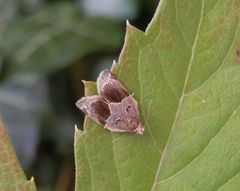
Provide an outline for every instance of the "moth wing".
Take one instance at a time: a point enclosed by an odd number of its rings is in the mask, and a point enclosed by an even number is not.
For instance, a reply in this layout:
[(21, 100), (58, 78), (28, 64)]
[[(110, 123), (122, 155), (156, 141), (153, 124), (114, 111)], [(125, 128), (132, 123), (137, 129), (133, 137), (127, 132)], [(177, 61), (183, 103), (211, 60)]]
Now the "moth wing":
[(97, 86), (98, 94), (105, 98), (108, 102), (121, 102), (122, 99), (129, 96), (129, 94), (127, 90), (125, 88), (115, 77), (109, 70), (105, 70), (101, 72), (97, 80)]
[(110, 111), (108, 105), (104, 99), (100, 96), (94, 95), (95, 96), (91, 96), (83, 97), (77, 101), (76, 106), (90, 118), (99, 124), (104, 126), (106, 123), (106, 121), (110, 114)]
[(137, 103), (134, 98), (130, 95), (122, 100), (120, 103), (109, 103), (110, 115), (106, 122), (105, 128), (115, 132), (135, 132), (138, 134), (143, 134), (144, 129), (140, 122)]

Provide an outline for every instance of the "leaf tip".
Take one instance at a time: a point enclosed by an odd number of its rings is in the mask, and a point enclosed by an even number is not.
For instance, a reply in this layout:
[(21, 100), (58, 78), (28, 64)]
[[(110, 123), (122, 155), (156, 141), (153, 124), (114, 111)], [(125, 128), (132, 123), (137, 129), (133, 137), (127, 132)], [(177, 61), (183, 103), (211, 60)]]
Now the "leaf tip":
[(113, 63), (112, 66), (111, 71), (114, 71), (118, 64), (115, 59), (114, 61), (113, 59)]
[(28, 182), (31, 184), (35, 185), (35, 180), (33, 176), (32, 176)]
[(134, 27), (130, 24), (129, 20), (126, 20), (126, 26), (127, 32), (133, 30)]
[(80, 130), (79, 129), (77, 126), (77, 124), (75, 124), (75, 133), (79, 133)]
[(85, 96), (93, 95), (93, 91), (94, 93), (96, 90), (96, 86), (95, 82), (90, 81), (86, 81), (82, 80), (83, 84), (84, 84)]
[(74, 141), (75, 146), (79, 140), (79, 139), (81, 136), (82, 135), (83, 135), (85, 131), (80, 130), (76, 124), (75, 125)]
[(29, 181), (28, 180), (27, 184), (30, 190), (36, 190), (35, 180), (34, 177), (31, 177)]
[(75, 124), (75, 135), (78, 136), (82, 134), (84, 132), (78, 128), (77, 124)]

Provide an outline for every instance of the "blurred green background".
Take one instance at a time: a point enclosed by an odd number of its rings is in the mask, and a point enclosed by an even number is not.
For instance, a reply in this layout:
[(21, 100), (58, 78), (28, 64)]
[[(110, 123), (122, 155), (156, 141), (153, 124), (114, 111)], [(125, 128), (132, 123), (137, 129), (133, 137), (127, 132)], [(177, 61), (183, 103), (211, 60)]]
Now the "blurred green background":
[(69, 0), (0, 0), (0, 113), (8, 132), (19, 160), (28, 177), (34, 176), (39, 191), (53, 190), (58, 191), (74, 190), (74, 171), (73, 148), (74, 125), (77, 124), (80, 129), (83, 122), (83, 114), (75, 107), (75, 103), (83, 94), (83, 88), (82, 79), (95, 81), (98, 74), (102, 69), (110, 68), (114, 59), (117, 59), (123, 45), (125, 32), (126, 18), (129, 22), (143, 31), (151, 20), (159, 0)]

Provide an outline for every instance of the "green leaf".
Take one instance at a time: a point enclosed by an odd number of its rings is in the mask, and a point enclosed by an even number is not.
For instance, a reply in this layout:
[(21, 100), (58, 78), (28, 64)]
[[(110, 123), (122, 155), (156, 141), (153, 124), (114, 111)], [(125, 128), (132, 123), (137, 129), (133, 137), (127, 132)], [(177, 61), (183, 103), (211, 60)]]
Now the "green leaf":
[(33, 179), (32, 179), (28, 181), (25, 176), (16, 158), (14, 150), (13, 150), (9, 139), (7, 135), (7, 133), (1, 121), (0, 122), (0, 190), (6, 190), (27, 191), (35, 191), (35, 185)]
[[(127, 133), (112, 133), (95, 124), (92, 120), (86, 119), (84, 132), (76, 131), (75, 141), (77, 190), (95, 190), (102, 191), (106, 190), (137, 191), (193, 191), (211, 191), (216, 190), (236, 191), (240, 189), (240, 130), (239, 126), (240, 120), (240, 85), (240, 2), (236, 0), (197, 0), (189, 1), (161, 0), (160, 4), (152, 21), (144, 33), (128, 24), (125, 44), (117, 64), (114, 64), (112, 70), (118, 78), (136, 98), (139, 104), (142, 121), (146, 129), (143, 136)], [(87, 94), (94, 94), (92, 84), (87, 83), (86, 88)]]
[(1, 43), (1, 47), (10, 62), (14, 63), (11, 71), (43, 73), (46, 74), (53, 72), (73, 63), (73, 62), (89, 53), (99, 51), (106, 52), (115, 50), (119, 45), (121, 41), (121, 31), (118, 25), (111, 21), (106, 19), (96, 18), (86, 18), (82, 17), (78, 10), (71, 3), (60, 3), (53, 6), (44, 7), (34, 14), (16, 21), (9, 26), (4, 33), (3, 39)]

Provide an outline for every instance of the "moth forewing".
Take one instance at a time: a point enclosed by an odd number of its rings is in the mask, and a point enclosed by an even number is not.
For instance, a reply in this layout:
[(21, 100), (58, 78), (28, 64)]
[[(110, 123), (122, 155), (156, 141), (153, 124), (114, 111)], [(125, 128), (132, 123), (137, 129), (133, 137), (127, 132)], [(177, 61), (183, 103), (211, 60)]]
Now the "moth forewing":
[(128, 96), (129, 96), (129, 94), (125, 87), (119, 82), (109, 70), (105, 70), (101, 72), (97, 80), (97, 84), (98, 94), (105, 98), (108, 102), (119, 102), (124, 98)]
[(77, 100), (76, 106), (82, 111), (90, 118), (95, 121), (99, 124), (103, 126), (106, 124), (106, 121), (110, 114), (110, 111), (108, 105), (104, 99), (100, 96), (96, 95), (92, 96), (82, 97), (78, 102)]
[(141, 124), (140, 121), (139, 114), (137, 106), (137, 103), (134, 98), (130, 95), (122, 100), (121, 102), (117, 103), (109, 103), (110, 115), (106, 122), (106, 123), (105, 127), (111, 130), (111, 131), (120, 132), (137, 132), (141, 135), (143, 133), (143, 129)]

